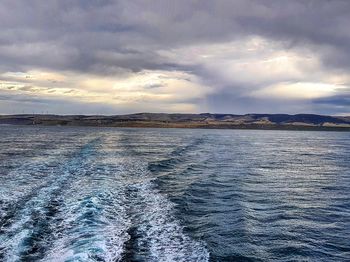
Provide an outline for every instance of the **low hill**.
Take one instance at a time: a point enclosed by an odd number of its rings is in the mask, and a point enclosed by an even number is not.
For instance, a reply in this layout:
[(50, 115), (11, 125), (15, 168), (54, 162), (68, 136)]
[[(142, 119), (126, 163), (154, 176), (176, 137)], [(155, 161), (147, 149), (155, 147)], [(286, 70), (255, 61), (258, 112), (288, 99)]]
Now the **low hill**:
[(244, 115), (203, 113), (201, 114), (176, 114), (154, 113), (139, 113), (135, 114), (107, 116), (95, 115), (41, 115), (37, 114), (7, 115), (0, 115), (0, 124), (23, 125), (50, 125), (73, 126), (93, 126), (116, 127), (133, 127), (196, 128), (216, 128), (239, 129), (280, 129), (303, 130), (339, 130), (350, 131), (350, 117), (338, 116), (332, 116), (309, 114), (298, 114), (294, 115), (284, 114), (248, 114)]

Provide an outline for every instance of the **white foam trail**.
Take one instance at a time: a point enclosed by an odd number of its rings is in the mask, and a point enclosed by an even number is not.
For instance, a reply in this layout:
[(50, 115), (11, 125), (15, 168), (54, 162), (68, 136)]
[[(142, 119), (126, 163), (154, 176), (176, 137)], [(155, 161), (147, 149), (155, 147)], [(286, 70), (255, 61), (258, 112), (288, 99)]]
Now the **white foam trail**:
[(137, 172), (139, 176), (144, 176), (141, 182), (130, 185), (130, 189), (134, 192), (136, 192), (135, 197), (131, 200), (130, 204), (133, 211), (134, 223), (137, 228), (138, 235), (140, 235), (137, 245), (143, 249), (149, 250), (145, 256), (145, 261), (197, 261), (209, 261), (209, 253), (202, 242), (194, 240), (185, 234), (180, 222), (176, 217), (174, 213), (175, 204), (168, 200), (166, 196), (160, 193), (155, 187), (150, 176), (150, 174), (145, 163), (133, 161), (133, 171)]
[(64, 217), (61, 236), (54, 244), (53, 249), (49, 251), (43, 261), (119, 261), (122, 256), (124, 243), (128, 240), (127, 230), (129, 225), (125, 209), (122, 204), (123, 200), (121, 194), (117, 194), (109, 192), (90, 192), (92, 196), (88, 196), (83, 193), (78, 201), (75, 199), (68, 200), (64, 209)]
[(194, 240), (183, 233), (183, 228), (174, 215), (174, 204), (156, 190), (154, 188), (151, 182), (148, 183), (135, 185), (138, 191), (138, 201), (142, 202), (143, 209), (139, 211), (139, 226), (138, 230), (142, 236), (138, 244), (145, 245), (149, 250), (149, 256), (146, 261), (209, 261), (209, 254), (203, 243)]
[(18, 261), (21, 257), (23, 250), (28, 247), (24, 244), (26, 238), (31, 236), (35, 228), (28, 228), (27, 225), (33, 225), (33, 212), (42, 213), (41, 219), (45, 218), (46, 206), (50, 203), (50, 199), (60, 200), (58, 209), (49, 222), (50, 230), (42, 241), (48, 241), (42, 261), (123, 261), (123, 255), (130, 251), (125, 249), (130, 238), (128, 231), (132, 226), (137, 232), (135, 239), (135, 250), (131, 250), (131, 254), (141, 258), (145, 261), (209, 261), (209, 254), (203, 243), (195, 240), (185, 234), (180, 222), (175, 215), (175, 205), (163, 194), (158, 191), (152, 181), (152, 176), (147, 167), (148, 162), (137, 155), (127, 154), (123, 151), (116, 152), (107, 145), (104, 152), (98, 145), (98, 152), (96, 147), (88, 145), (75, 157), (68, 163), (55, 170), (46, 180), (51, 185), (42, 187), (31, 199), (26, 202), (25, 207), (16, 216), (16, 220), (8, 230), (10, 234), (5, 242), (0, 244), (0, 248), (4, 248), (6, 253), (6, 261)]
[(62, 224), (59, 226), (62, 229), (53, 246), (42, 261), (121, 261), (124, 250), (124, 244), (129, 238), (127, 231), (130, 226), (130, 220), (127, 214), (127, 201), (124, 192), (125, 187), (116, 179), (117, 173), (116, 168), (104, 165), (99, 165), (101, 156), (99, 155), (85, 167), (89, 169), (84, 172), (89, 175), (82, 176), (72, 182), (70, 186), (71, 189), (65, 193), (61, 215)]
[[(17, 207), (22, 209), (16, 211), (14, 217), (10, 217), (9, 226), (4, 228), (4, 232), (0, 237), (0, 249), (7, 261), (16, 261), (24, 253), (32, 247), (27, 244), (34, 232), (36, 235), (40, 228), (37, 228), (36, 222), (48, 219), (46, 216), (49, 211), (48, 209), (52, 198), (60, 198), (56, 194), (61, 194), (67, 182), (71, 179), (74, 172), (79, 173), (83, 166), (84, 160), (86, 161), (85, 148), (83, 148), (78, 156), (73, 158), (65, 164), (59, 166), (56, 170), (52, 170), (45, 178), (46, 182), (42, 184), (35, 190), (32, 189), (33, 193), (23, 202), (23, 206)], [(56, 230), (55, 225), (49, 224), (48, 225), (54, 235)], [(41, 239), (41, 241), (46, 241), (46, 239)]]
[(59, 165), (60, 160), (62, 162), (66, 159), (65, 158), (59, 159), (59, 160), (54, 158), (58, 155), (68, 153), (64, 150), (57, 150), (56, 155), (53, 155), (44, 158), (40, 157), (31, 158), (25, 161), (18, 167), (8, 173), (5, 177), (1, 178), (0, 182), (2, 185), (0, 188), (0, 197), (1, 201), (0, 212), (0, 218), (6, 216), (7, 210), (13, 204), (14, 200), (18, 201), (19, 200), (26, 197), (32, 193), (35, 193), (39, 188), (44, 187), (48, 180), (53, 180), (55, 175), (54, 171), (54, 167)]
[(43, 217), (45, 212), (44, 209), (54, 191), (59, 189), (60, 182), (65, 180), (68, 174), (63, 174), (59, 180), (55, 181), (51, 187), (45, 187), (38, 191), (36, 195), (26, 202), (26, 206), (16, 215), (16, 220), (5, 230), (5, 234), (2, 236), (1, 241), (0, 248), (5, 254), (6, 261), (16, 261), (20, 256), (21, 252), (25, 251), (26, 246), (24, 244), (27, 238), (29, 238), (32, 233), (35, 229), (33, 225), (33, 215), (35, 212), (38, 216)]

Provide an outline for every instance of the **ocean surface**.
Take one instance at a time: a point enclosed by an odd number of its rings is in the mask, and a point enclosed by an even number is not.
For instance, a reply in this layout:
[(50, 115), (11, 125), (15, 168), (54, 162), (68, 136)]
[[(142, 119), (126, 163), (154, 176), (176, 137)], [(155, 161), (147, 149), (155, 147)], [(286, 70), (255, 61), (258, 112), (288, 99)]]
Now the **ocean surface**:
[(254, 261), (350, 261), (350, 133), (344, 132), (256, 131), (250, 130), (137, 129), (70, 127), (28, 127), (0, 126), (0, 261)]

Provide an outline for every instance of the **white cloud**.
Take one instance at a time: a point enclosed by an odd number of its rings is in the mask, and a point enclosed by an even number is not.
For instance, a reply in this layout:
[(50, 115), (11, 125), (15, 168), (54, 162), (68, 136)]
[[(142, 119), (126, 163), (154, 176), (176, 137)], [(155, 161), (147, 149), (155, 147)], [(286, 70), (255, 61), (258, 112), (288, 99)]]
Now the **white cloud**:
[(199, 110), (196, 100), (201, 99), (211, 91), (209, 87), (202, 85), (197, 77), (189, 73), (178, 71), (153, 71), (147, 70), (122, 76), (104, 76), (88, 74), (82, 74), (71, 72), (52, 72), (36, 70), (32, 70), (27, 72), (10, 72), (0, 75), (0, 92), (15, 95), (23, 95), (46, 99), (64, 99), (81, 103), (98, 103), (108, 105), (115, 108), (122, 107), (132, 109), (143, 110), (174, 112), (198, 112)]
[(285, 83), (281, 82), (283, 83), (278, 83), (259, 90), (253, 92), (252, 96), (263, 98), (270, 98), (297, 99), (313, 99), (331, 96), (337, 94), (337, 91), (342, 88), (348, 88), (345, 86), (340, 86), (332, 84), (322, 83), (303, 82), (291, 83)]

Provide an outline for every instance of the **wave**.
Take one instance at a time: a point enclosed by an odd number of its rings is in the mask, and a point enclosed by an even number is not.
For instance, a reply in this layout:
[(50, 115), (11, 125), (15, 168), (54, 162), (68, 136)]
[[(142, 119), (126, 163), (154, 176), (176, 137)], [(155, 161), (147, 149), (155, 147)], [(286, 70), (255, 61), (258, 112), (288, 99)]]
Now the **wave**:
[(54, 169), (43, 179), (45, 182), (38, 186), (34, 187), (18, 201), (7, 206), (7, 213), (2, 217), (1, 224), (1, 242), (0, 247), (1, 253), (1, 257), (8, 261), (15, 261), (19, 259), (36, 260), (41, 258), (52, 241), (52, 237), (56, 231), (55, 220), (57, 215), (63, 202), (63, 191), (68, 187), (72, 179), (76, 179), (82, 169), (83, 165), (96, 141), (91, 141), (73, 154), (70, 160)]
[[(130, 261), (209, 261), (209, 254), (203, 243), (193, 239), (184, 233), (184, 229), (180, 222), (175, 215), (175, 205), (163, 194), (156, 187), (151, 173), (148, 169), (148, 162), (143, 159), (119, 150), (111, 151), (110, 145), (101, 138), (93, 138), (67, 157), (61, 158), (62, 163), (55, 163), (51, 162), (29, 165), (29, 172), (35, 174), (45, 169), (45, 174), (39, 180), (28, 180), (29, 185), (16, 202), (8, 201), (7, 211), (6, 215), (1, 217), (1, 230), (0, 259), (6, 261)], [(23, 170), (15, 170), (25, 177)], [(35, 181), (40, 182), (36, 186)]]
[[(132, 186), (131, 189), (134, 193), (133, 206), (136, 206), (138, 210), (134, 210), (133, 218), (135, 224), (140, 225), (135, 229), (137, 238), (137, 244), (132, 247), (139, 252), (134, 256), (135, 260), (154, 261), (209, 261), (209, 254), (205, 247), (204, 243), (192, 239), (186, 235), (180, 221), (174, 216), (174, 204), (161, 194), (154, 187), (154, 185), (150, 180), (148, 183), (137, 184)], [(142, 250), (147, 250), (143, 254)]]

